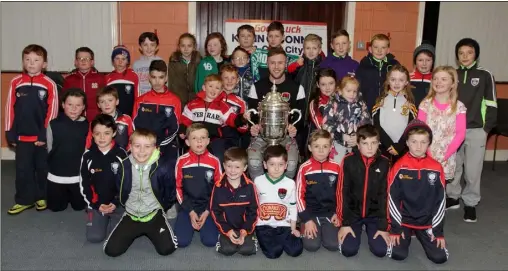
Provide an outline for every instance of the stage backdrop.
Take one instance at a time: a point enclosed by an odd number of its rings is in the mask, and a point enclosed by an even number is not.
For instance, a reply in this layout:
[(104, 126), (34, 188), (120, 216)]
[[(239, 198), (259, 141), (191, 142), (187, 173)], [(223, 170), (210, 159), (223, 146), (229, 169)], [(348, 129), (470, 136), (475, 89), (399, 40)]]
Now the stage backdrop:
[[(311, 33), (319, 35), (322, 39), (322, 50), (326, 56), (327, 52), (328, 43), (327, 38), (327, 24), (319, 22), (282, 21), (280, 21), (284, 26), (285, 28), (283, 48), (287, 54), (299, 55), (299, 56), (303, 55), (303, 44), (305, 36)], [(239, 44), (237, 40), (237, 28), (245, 24), (252, 25), (255, 29), (256, 34), (255, 41), (255, 46), (258, 48), (262, 48), (266, 49), (268, 45), (267, 34), (267, 27), (273, 20), (241, 20), (229, 19), (225, 21), (225, 30), (223, 34), (226, 40), (228, 48), (228, 54), (231, 54), (232, 52)]]

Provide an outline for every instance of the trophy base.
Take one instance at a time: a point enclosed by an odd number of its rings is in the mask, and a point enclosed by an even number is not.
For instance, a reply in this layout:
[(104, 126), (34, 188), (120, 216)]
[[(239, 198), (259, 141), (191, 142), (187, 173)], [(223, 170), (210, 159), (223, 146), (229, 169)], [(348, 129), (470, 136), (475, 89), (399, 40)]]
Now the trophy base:
[(267, 141), (268, 146), (280, 145), (280, 141), (281, 142), (284, 140), (282, 139), (265, 139), (266, 143)]

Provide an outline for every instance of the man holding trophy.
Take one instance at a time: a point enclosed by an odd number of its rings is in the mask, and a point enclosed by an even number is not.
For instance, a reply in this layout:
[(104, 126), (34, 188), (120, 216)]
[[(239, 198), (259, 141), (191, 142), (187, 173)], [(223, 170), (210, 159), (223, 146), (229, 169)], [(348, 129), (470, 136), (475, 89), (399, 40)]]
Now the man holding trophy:
[(263, 161), (263, 154), (267, 146), (280, 144), (285, 147), (288, 153), (288, 162), (286, 176), (293, 179), (296, 175), (298, 168), (299, 152), (296, 140), (297, 132), (302, 125), (301, 117), (301, 112), (304, 112), (305, 105), (305, 93), (303, 87), (286, 77), (285, 71), (287, 63), (287, 58), (286, 54), (282, 48), (273, 48), (268, 51), (267, 61), (269, 72), (269, 77), (262, 78), (251, 87), (248, 97), (248, 111), (243, 115), (252, 124), (251, 131), (252, 138), (251, 144), (248, 149), (248, 168), (251, 180), (253, 180), (258, 176), (264, 174)]

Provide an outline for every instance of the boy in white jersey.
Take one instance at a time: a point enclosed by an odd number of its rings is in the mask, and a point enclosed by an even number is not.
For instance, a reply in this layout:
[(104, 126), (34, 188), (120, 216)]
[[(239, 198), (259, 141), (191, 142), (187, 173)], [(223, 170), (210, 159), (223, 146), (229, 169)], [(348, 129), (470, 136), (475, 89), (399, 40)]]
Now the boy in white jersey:
[(267, 147), (264, 154), (264, 166), (267, 171), (264, 175), (259, 176), (254, 180), (259, 200), (259, 215), (256, 230), (256, 235), (260, 246), (264, 255), (268, 258), (272, 259), (279, 258), (284, 251), (290, 256), (295, 257), (299, 256), (303, 250), (302, 240), (300, 238), (300, 233), (296, 228), (297, 213), (296, 200), (296, 186), (294, 181), (284, 175), (287, 165), (288, 155), (286, 149), (280, 145), (276, 145)]

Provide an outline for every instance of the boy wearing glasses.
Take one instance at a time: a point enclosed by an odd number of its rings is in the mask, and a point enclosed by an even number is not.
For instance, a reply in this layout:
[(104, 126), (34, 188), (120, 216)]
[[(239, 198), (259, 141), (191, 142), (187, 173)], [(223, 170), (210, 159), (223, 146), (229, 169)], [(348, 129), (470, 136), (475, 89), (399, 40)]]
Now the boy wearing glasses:
[(76, 68), (64, 79), (63, 94), (68, 89), (73, 88), (77, 88), (81, 89), (85, 92), (87, 100), (86, 104), (90, 105), (85, 109), (85, 115), (90, 123), (100, 112), (96, 104), (96, 95), (97, 91), (105, 86), (105, 81), (104, 76), (97, 71), (94, 66), (94, 53), (89, 47), (81, 47), (77, 49), (76, 48), (74, 64)]

